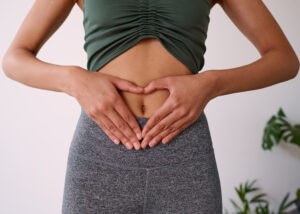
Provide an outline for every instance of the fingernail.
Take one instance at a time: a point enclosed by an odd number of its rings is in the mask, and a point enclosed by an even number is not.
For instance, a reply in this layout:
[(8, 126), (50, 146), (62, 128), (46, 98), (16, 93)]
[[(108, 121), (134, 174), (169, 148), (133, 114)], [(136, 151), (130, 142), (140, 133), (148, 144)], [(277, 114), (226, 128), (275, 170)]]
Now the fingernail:
[(141, 141), (142, 137), (140, 133), (136, 133), (136, 135), (139, 141), (140, 139)]
[(147, 142), (145, 142), (142, 144), (146, 146), (142, 147), (145, 149), (147, 146)]
[(149, 146), (152, 147), (154, 143), (153, 139), (151, 142), (150, 140)]
[(136, 150), (140, 149), (139, 148), (139, 143), (135, 142), (134, 145)]
[(132, 144), (127, 142), (126, 145), (128, 149), (132, 149)]

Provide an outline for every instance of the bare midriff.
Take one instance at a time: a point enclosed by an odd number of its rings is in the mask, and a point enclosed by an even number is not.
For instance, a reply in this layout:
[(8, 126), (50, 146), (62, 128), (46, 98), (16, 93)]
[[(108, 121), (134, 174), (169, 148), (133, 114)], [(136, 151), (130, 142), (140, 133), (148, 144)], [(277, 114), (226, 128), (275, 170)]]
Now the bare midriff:
[[(131, 81), (139, 86), (144, 87), (150, 82), (155, 79), (161, 78), (174, 75), (181, 75), (192, 74), (192, 72), (184, 65), (170, 54), (157, 39), (147, 38), (140, 41), (134, 46), (115, 58), (100, 69), (99, 72), (100, 72), (115, 76)], [(149, 118), (156, 110), (163, 105), (164, 101), (168, 98), (169, 94), (168, 89), (159, 89), (147, 94), (140, 94), (124, 91), (120, 91), (121, 96), (134, 116), (145, 117)]]
[[(139, 86), (144, 87), (153, 80), (160, 78), (176, 75), (183, 75), (192, 74), (191, 70), (187, 67), (170, 53), (166, 49), (157, 38), (147, 38), (140, 41), (132, 47), (113, 59), (97, 71), (125, 79), (131, 81)], [(168, 89), (159, 89), (147, 94), (140, 94), (124, 91), (120, 91), (120, 94), (127, 106), (134, 116), (150, 118), (163, 104), (169, 95)]]

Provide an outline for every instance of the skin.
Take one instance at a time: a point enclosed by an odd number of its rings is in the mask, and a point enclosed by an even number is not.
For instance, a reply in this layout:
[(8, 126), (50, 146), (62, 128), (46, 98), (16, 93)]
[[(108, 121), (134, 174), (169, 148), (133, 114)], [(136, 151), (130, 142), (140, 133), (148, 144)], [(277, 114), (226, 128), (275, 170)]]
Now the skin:
[[(299, 69), (299, 60), (290, 44), (276, 21), (264, 4), (261, 0), (221, 0), (213, 3), (220, 5), (228, 16), (237, 27), (249, 40), (259, 52), (261, 57), (257, 60), (249, 64), (231, 69), (214, 70), (201, 72), (196, 79), (187, 77), (171, 78), (165, 78), (153, 81), (146, 87), (144, 92), (147, 93), (159, 89), (167, 89), (171, 92), (169, 97), (163, 105), (153, 114), (144, 127), (142, 133), (144, 138), (142, 144), (143, 149), (146, 145), (155, 146), (158, 142), (167, 143), (198, 118), (204, 107), (210, 100), (219, 96), (240, 92), (264, 88), (290, 79), (296, 77)], [(210, 80), (205, 80), (207, 75), (212, 77), (214, 86), (212, 90), (205, 87)], [(190, 84), (196, 85), (193, 88)], [(198, 84), (193, 83), (198, 80)]]
[[(217, 70), (207, 70), (193, 75), (189, 69), (169, 53), (160, 43), (157, 39), (144, 39), (108, 63), (97, 72), (91, 72), (78, 66), (64, 66), (52, 64), (39, 60), (36, 56), (39, 50), (46, 41), (59, 27), (67, 17), (75, 3), (71, 0), (56, 0), (52, 1), (36, 0), (32, 8), (25, 19), (6, 53), (2, 63), (3, 70), (8, 77), (29, 86), (38, 88), (66, 93), (75, 98), (87, 113), (105, 132), (113, 140), (121, 141), (129, 149), (139, 149), (147, 146), (154, 147), (158, 142), (167, 143), (198, 118), (209, 101), (222, 95), (263, 88), (278, 83), (294, 78), (297, 74), (299, 69), (299, 60), (281, 29), (261, 0), (234, 0), (212, 1), (211, 8), (216, 4), (220, 5), (228, 16), (238, 28), (252, 43), (260, 53), (261, 58), (249, 64), (231, 69)], [(143, 130), (140, 129), (134, 116), (149, 118)], [(144, 138), (140, 145), (139, 138), (135, 134), (142, 132)], [(82, 10), (83, 2), (80, 0), (76, 3)]]

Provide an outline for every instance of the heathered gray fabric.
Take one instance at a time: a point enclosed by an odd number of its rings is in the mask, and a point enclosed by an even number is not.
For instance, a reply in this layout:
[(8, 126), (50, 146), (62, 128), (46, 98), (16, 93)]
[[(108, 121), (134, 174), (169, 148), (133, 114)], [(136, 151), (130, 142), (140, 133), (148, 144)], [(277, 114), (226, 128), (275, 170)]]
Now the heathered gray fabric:
[[(167, 144), (158, 143), (155, 147), (137, 150), (129, 150), (124, 146), (114, 144), (106, 134), (82, 109), (70, 147), (69, 151), (65, 181), (62, 210), (62, 214), (94, 214), (103, 213), (126, 214), (160, 214), (183, 213), (216, 214), (222, 214), (222, 206), (221, 187), (210, 132), (204, 111), (195, 122), (189, 126)], [(142, 129), (149, 118), (135, 117)]]

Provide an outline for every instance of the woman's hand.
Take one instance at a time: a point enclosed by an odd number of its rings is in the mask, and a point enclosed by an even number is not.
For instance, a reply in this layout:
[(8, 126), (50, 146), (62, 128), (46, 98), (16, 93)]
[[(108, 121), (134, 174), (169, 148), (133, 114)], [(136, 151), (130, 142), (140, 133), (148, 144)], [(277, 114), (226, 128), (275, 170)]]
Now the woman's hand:
[(144, 93), (149, 93), (157, 89), (169, 89), (170, 95), (161, 107), (152, 115), (143, 128), (142, 133), (144, 139), (141, 144), (142, 148), (146, 148), (147, 144), (152, 147), (162, 140), (162, 143), (166, 144), (168, 142), (188, 126), (197, 120), (206, 105), (215, 95), (215, 80), (211, 72), (206, 71), (193, 75), (181, 75), (162, 78), (151, 81), (144, 89)]
[(119, 94), (117, 88), (126, 91), (134, 93), (143, 93), (143, 88), (136, 85), (132, 82), (100, 72), (96, 72), (88, 71), (80, 67), (76, 67), (72, 72), (71, 88), (68, 94), (75, 97), (88, 116), (96, 122), (110, 138), (114, 143), (119, 144), (120, 140), (128, 149), (132, 149), (133, 144), (136, 150), (140, 150), (140, 143), (138, 137), (141, 133), (139, 125)]

